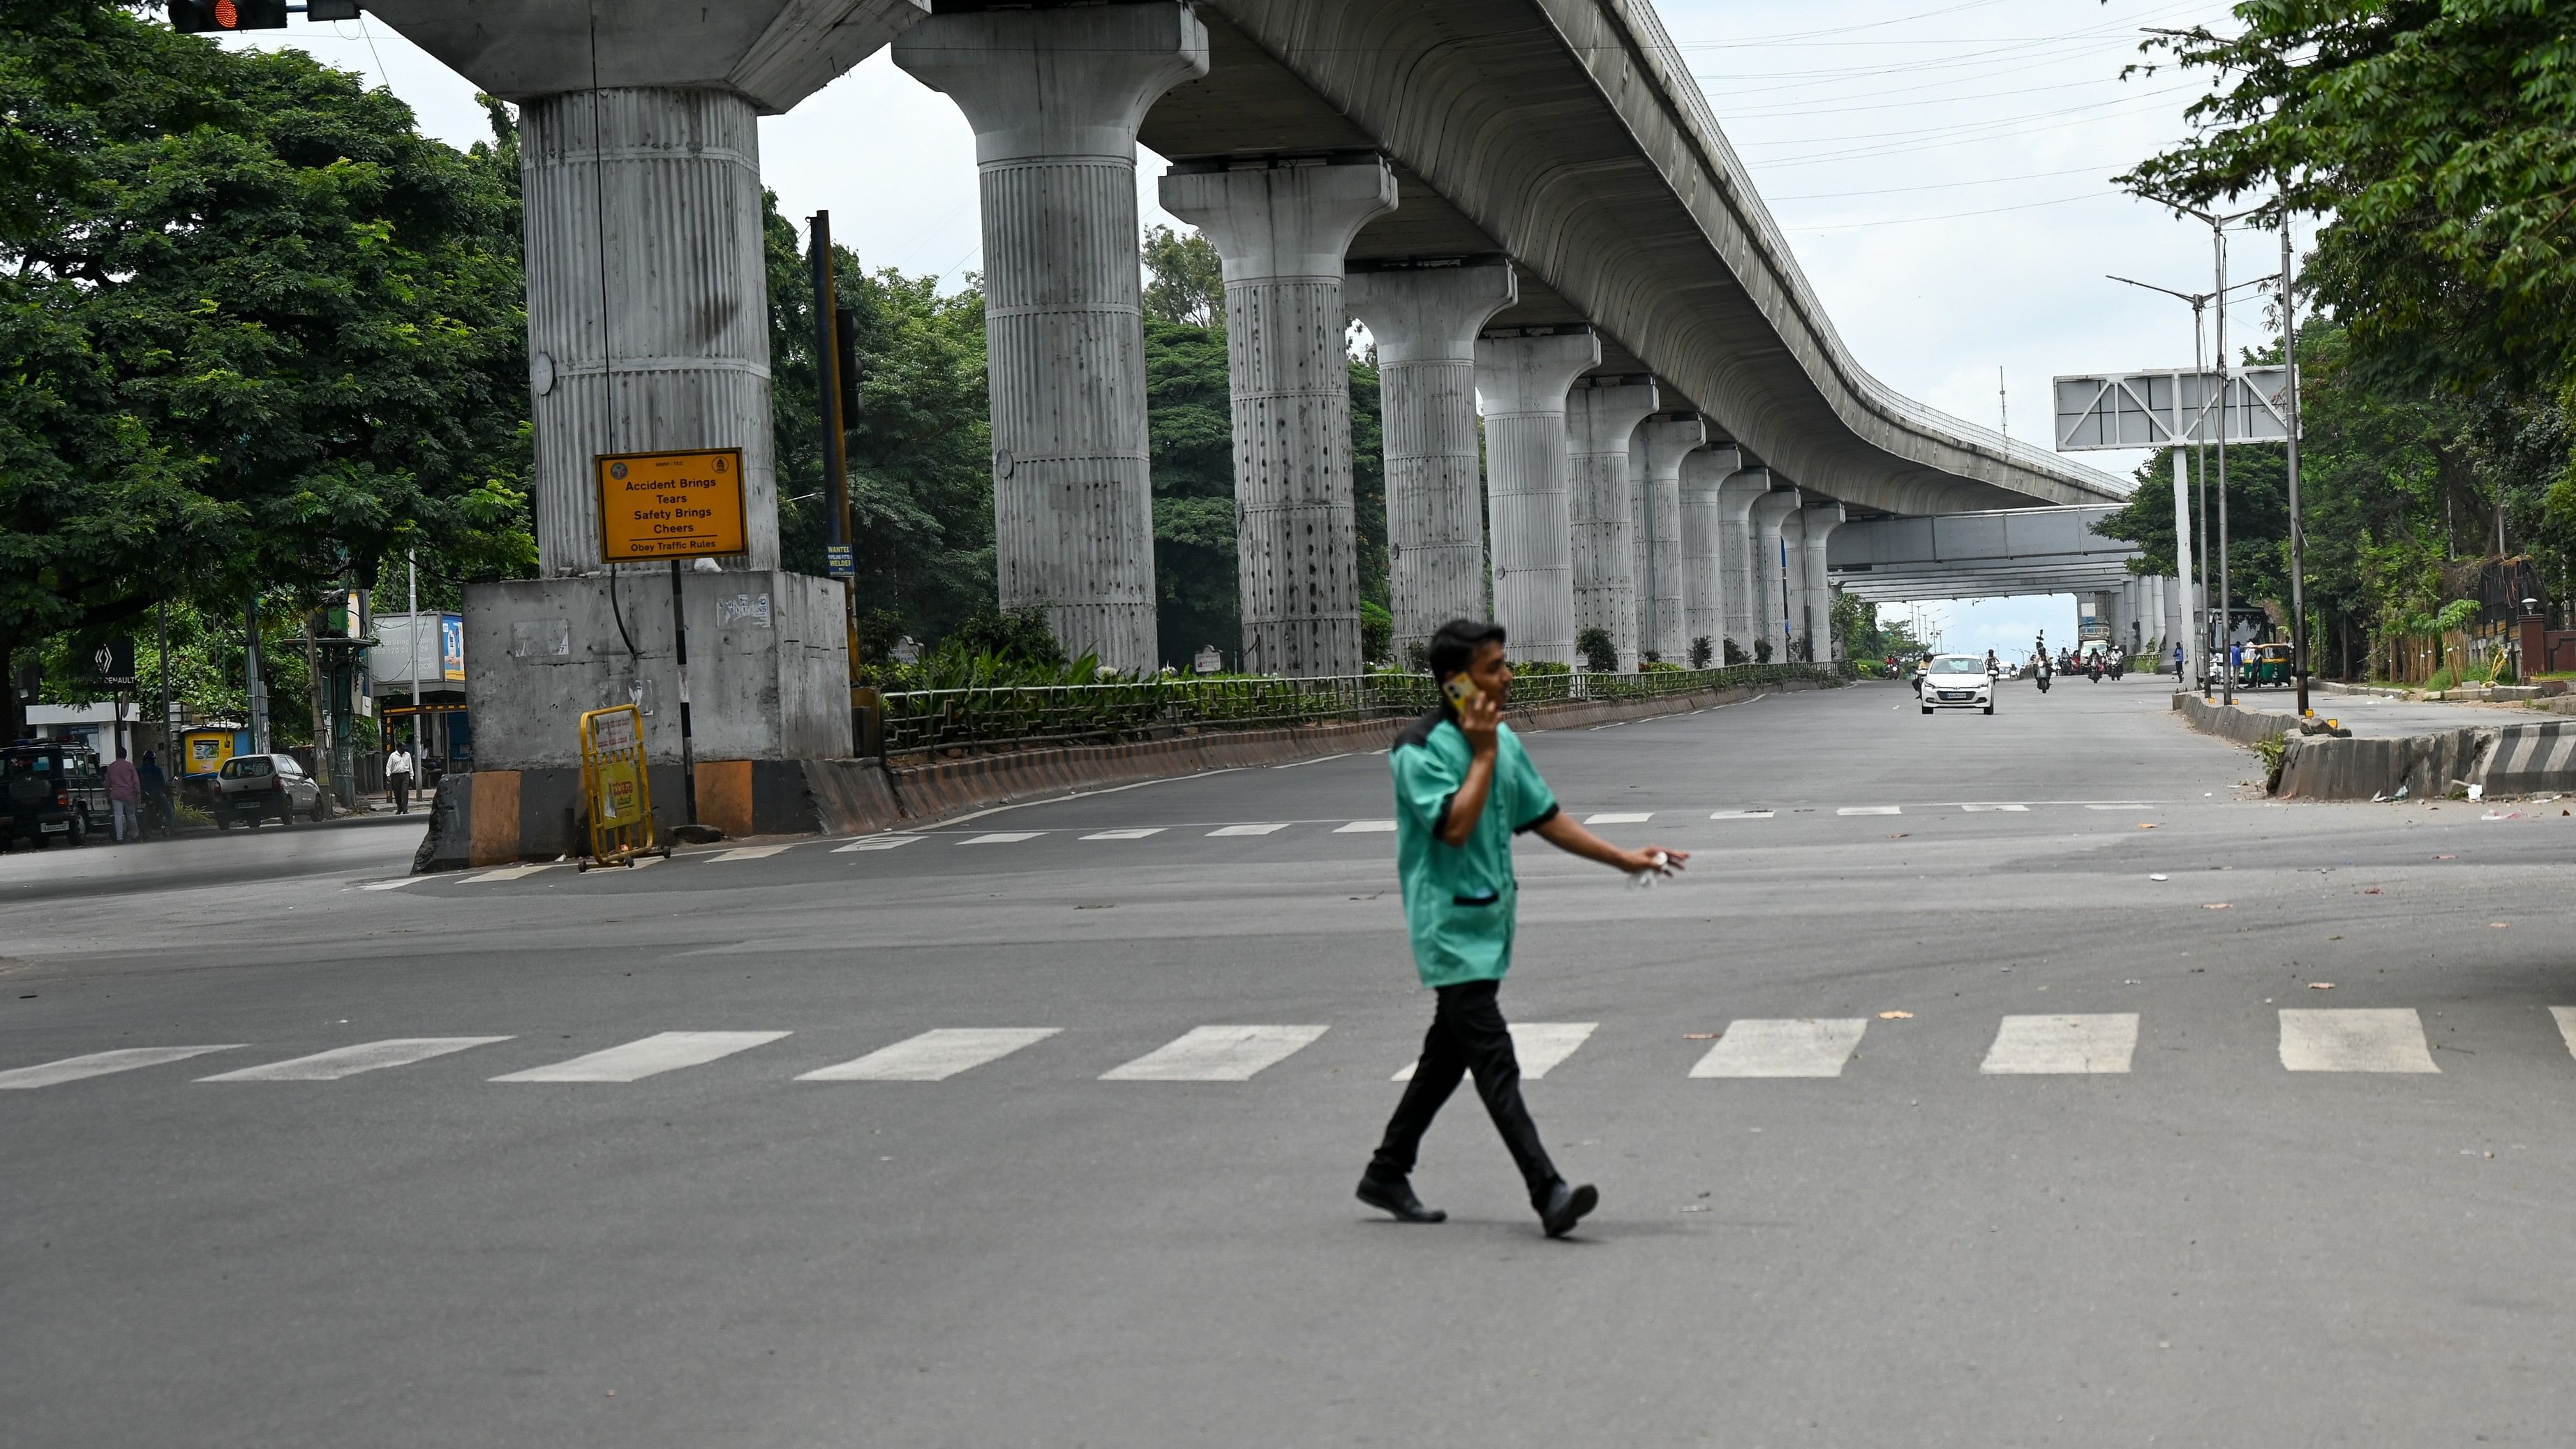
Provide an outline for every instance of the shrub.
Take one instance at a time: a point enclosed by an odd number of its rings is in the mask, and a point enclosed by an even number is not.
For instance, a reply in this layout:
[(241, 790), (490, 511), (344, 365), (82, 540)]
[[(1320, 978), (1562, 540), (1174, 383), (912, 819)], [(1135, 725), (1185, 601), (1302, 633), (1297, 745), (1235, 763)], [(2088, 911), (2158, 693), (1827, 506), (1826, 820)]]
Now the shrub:
[(1747, 657), (1743, 649), (1730, 638), (1725, 641), (1723, 647), (1725, 664), (1729, 666), (1738, 666), (1747, 662)]
[(1606, 629), (1595, 627), (1581, 630), (1575, 643), (1589, 670), (1597, 672), (1616, 672), (1619, 663), (1614, 641)]
[(1387, 608), (1363, 600), (1359, 607), (1363, 659), (1367, 661), (1382, 661), (1391, 657), (1393, 650), (1393, 619)]
[(1707, 636), (1697, 636), (1691, 640), (1689, 652), (1689, 662), (1692, 669), (1705, 669), (1711, 666), (1713, 655), (1712, 640)]
[(1770, 641), (1766, 638), (1756, 640), (1754, 647), (1754, 658), (1757, 663), (1769, 663), (1772, 658), (1772, 647)]

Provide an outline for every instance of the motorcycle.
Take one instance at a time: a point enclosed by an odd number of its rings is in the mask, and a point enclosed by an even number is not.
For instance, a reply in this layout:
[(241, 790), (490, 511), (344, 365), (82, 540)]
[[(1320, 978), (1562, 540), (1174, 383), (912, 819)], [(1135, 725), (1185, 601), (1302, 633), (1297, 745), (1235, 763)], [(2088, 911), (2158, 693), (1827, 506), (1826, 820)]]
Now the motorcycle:
[(2050, 690), (2052, 671), (2043, 663), (2035, 672), (2036, 685), (2039, 692), (2044, 694)]
[(2099, 683), (2104, 677), (2105, 669), (2100, 656), (2095, 654), (2091, 660), (2086, 671), (2090, 682)]

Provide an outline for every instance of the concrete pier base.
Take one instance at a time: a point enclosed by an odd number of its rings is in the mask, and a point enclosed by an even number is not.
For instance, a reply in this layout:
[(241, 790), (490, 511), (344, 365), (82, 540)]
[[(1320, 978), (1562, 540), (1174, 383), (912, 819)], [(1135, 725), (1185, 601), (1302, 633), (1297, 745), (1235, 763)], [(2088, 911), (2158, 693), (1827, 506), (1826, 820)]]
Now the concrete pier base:
[(1635, 433), (1643, 445), (1646, 466), (1642, 486), (1648, 530), (1646, 550), (1650, 564), (1640, 592), (1641, 652), (1651, 650), (1664, 662), (1683, 664), (1688, 660), (1688, 637), (1685, 631), (1683, 576), (1684, 568), (1680, 492), (1680, 469), (1683, 456), (1706, 443), (1706, 425), (1696, 412), (1657, 415), (1640, 424)]
[(1490, 334), (1478, 340), (1476, 381), (1485, 419), (1495, 621), (1505, 626), (1513, 659), (1573, 663), (1574, 618), (1566, 404), (1571, 381), (1600, 362), (1599, 340), (1587, 329), (1531, 329)]
[(1634, 671), (1639, 653), (1636, 548), (1629, 470), (1629, 443), (1636, 426), (1657, 407), (1658, 392), (1651, 378), (1608, 377), (1581, 379), (1567, 394), (1573, 593), (1577, 636), (1594, 627), (1609, 633), (1621, 671)]
[(1795, 488), (1776, 488), (1755, 501), (1750, 511), (1752, 546), (1749, 576), (1755, 619), (1760, 631), (1757, 637), (1769, 641), (1774, 661), (1785, 661), (1788, 627), (1783, 548), (1783, 522), (1801, 506), (1801, 496)]
[(1684, 634), (1694, 649), (1702, 638), (1708, 641), (1709, 663), (1723, 664), (1723, 643), (1727, 630), (1727, 614), (1721, 564), (1723, 531), (1720, 515), (1720, 494), (1726, 480), (1740, 470), (1741, 455), (1733, 447), (1713, 446), (1688, 453), (1682, 461), (1680, 475)]

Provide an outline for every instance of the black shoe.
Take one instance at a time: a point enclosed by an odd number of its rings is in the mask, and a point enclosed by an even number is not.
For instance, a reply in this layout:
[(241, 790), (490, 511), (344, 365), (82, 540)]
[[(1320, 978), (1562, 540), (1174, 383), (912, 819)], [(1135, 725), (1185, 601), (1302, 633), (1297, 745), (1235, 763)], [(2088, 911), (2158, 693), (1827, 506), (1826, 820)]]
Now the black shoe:
[(1406, 1181), (1389, 1182), (1364, 1176), (1355, 1192), (1359, 1201), (1388, 1213), (1399, 1221), (1411, 1223), (1435, 1224), (1446, 1221), (1446, 1211), (1426, 1208), (1417, 1198)]
[(1550, 1238), (1561, 1238), (1571, 1231), (1581, 1218), (1593, 1211), (1598, 1202), (1597, 1189), (1589, 1184), (1571, 1186), (1559, 1181), (1554, 1187), (1545, 1204), (1538, 1209), (1546, 1236)]

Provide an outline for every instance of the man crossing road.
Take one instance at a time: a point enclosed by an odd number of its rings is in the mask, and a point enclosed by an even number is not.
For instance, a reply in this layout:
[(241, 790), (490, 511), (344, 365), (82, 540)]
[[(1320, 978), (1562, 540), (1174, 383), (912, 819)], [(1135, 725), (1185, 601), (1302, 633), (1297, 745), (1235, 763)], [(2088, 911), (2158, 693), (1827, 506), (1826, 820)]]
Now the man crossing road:
[(1623, 852), (1566, 817), (1501, 715), (1512, 676), (1502, 627), (1459, 620), (1440, 627), (1428, 647), (1430, 668), (1443, 689), (1442, 703), (1400, 734), (1389, 756), (1396, 794), (1398, 870), (1419, 980), (1436, 993), (1435, 1015), (1414, 1073), (1356, 1192), (1360, 1200), (1407, 1222), (1443, 1222), (1446, 1214), (1424, 1207), (1409, 1184), (1422, 1136), (1463, 1075), (1473, 1074), (1479, 1095), (1521, 1172), (1546, 1235), (1560, 1238), (1598, 1203), (1594, 1186), (1566, 1184), (1549, 1159), (1522, 1099), (1514, 1044), (1498, 1003), (1499, 986), (1510, 964), (1516, 923), (1516, 880), (1510, 859), (1513, 836), (1531, 830), (1561, 849), (1636, 875), (1678, 870), (1687, 854), (1656, 846)]

